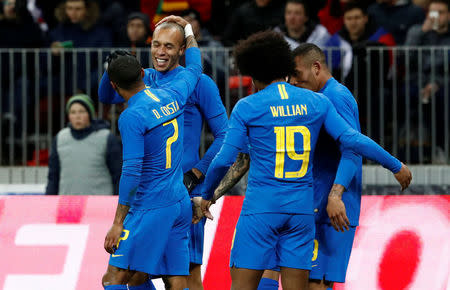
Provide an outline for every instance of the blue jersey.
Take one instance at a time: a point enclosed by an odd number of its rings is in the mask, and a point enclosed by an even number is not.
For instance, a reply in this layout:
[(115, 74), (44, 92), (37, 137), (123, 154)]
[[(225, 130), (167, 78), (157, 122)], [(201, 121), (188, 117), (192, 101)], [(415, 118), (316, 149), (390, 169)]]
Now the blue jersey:
[(203, 198), (209, 200), (212, 196), (214, 189), (236, 157), (237, 152), (245, 146), (247, 136), (249, 141), (250, 167), (247, 190), (241, 214), (272, 213), (313, 214), (313, 177), (312, 170), (315, 146), (322, 126), (335, 140), (339, 140), (344, 148), (349, 148), (360, 154), (380, 163), (394, 172), (398, 172), (401, 168), (401, 163), (369, 138), (352, 129), (337, 113), (331, 102), (324, 95), (290, 85), (284, 82), (279, 82), (271, 84), (259, 92), (239, 101), (234, 108), (230, 118), (229, 127), (223, 146), (208, 170), (203, 193)]
[[(226, 112), (221, 100), (217, 86), (211, 78), (202, 74), (196, 87), (192, 95), (188, 97), (184, 113), (184, 152), (182, 164), (183, 170), (185, 172), (195, 167), (205, 174), (210, 163), (221, 147), (226, 131), (228, 123)], [(171, 82), (178, 77), (179, 73), (186, 69), (179, 65), (178, 67), (170, 71), (162, 73), (152, 69), (145, 69), (144, 83), (149, 86), (157, 88)], [(200, 139), (204, 119), (207, 121), (216, 139), (201, 161), (199, 157)]]
[(142, 209), (152, 209), (173, 204), (185, 197), (187, 192), (182, 182), (182, 168), (181, 164), (183, 148), (183, 138), (184, 132), (182, 111), (185, 105), (187, 97), (191, 95), (201, 74), (200, 57), (199, 50), (190, 48), (186, 53), (188, 57), (196, 60), (194, 64), (179, 74), (179, 78), (168, 85), (162, 86), (158, 89), (146, 88), (135, 95), (128, 100), (128, 107), (121, 115), (119, 119), (119, 129), (121, 133), (123, 146), (123, 158), (124, 162), (119, 193), (119, 203), (127, 205), (131, 204), (133, 208)]
[[(314, 189), (314, 202), (315, 206), (318, 210), (316, 217), (316, 222), (323, 223), (329, 223), (329, 218), (326, 209), (328, 199), (328, 195), (335, 179), (341, 157), (341, 153), (337, 144), (323, 129), (319, 136), (313, 163)], [(322, 93), (332, 102), (338, 113), (352, 128), (360, 132), (359, 116), (357, 103), (349, 90), (333, 78), (330, 78), (319, 92)], [(346, 187), (346, 191), (343, 195), (347, 215), (352, 226), (358, 225), (361, 198), (362, 182), (362, 158), (358, 155), (355, 171), (351, 168), (339, 167), (340, 174), (350, 174), (349, 184), (341, 184)]]
[[(228, 120), (225, 109), (222, 103), (217, 86), (211, 78), (202, 74), (192, 94), (188, 97), (184, 111), (184, 125), (180, 124), (184, 127), (183, 154), (182, 165), (183, 173), (195, 167), (205, 175), (212, 160), (219, 150), (223, 142), (228, 124)], [(183, 67), (179, 66), (170, 71), (162, 73), (150, 68), (145, 69), (144, 83), (151, 88), (158, 88), (168, 85), (179, 77), (181, 73), (187, 69)], [(101, 101), (105, 103), (120, 103), (125, 101), (112, 88), (109, 83), (108, 75), (105, 72), (99, 90), (99, 96)], [(214, 137), (214, 141), (201, 160), (199, 154), (201, 134), (204, 119), (206, 121)], [(191, 192), (191, 196), (197, 196), (201, 194), (201, 184)]]

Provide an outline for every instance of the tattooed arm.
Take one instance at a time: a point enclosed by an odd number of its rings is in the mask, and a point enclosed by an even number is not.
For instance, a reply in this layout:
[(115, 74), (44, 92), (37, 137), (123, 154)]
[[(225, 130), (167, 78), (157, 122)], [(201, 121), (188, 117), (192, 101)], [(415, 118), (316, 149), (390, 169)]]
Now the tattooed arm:
[[(194, 197), (193, 199), (195, 208), (193, 218), (193, 223), (198, 223), (204, 215), (209, 219), (214, 219), (209, 209), (212, 204), (213, 204), (236, 184), (248, 170), (250, 165), (250, 161), (249, 154), (239, 153), (237, 158), (233, 165), (229, 169), (224, 177), (221, 181), (219, 185), (214, 192), (214, 194), (210, 201), (201, 197)], [(200, 210), (197, 208), (200, 207)]]
[(234, 164), (230, 168), (224, 177), (215, 191), (211, 203), (213, 204), (221, 197), (227, 192), (235, 185), (239, 182), (239, 181), (245, 174), (248, 170), (250, 165), (250, 161), (249, 154), (243, 153), (239, 153)]

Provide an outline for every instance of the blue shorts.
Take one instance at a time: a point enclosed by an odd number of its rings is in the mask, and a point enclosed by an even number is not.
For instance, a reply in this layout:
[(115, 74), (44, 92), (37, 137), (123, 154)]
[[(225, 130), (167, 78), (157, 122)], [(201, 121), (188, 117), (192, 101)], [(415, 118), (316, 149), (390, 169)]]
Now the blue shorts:
[(189, 251), (190, 259), (190, 263), (195, 264), (201, 265), (202, 263), (203, 254), (204, 238), (204, 228), (206, 220), (205, 216), (204, 218), (201, 219), (199, 223), (195, 224), (191, 224), (190, 229)]
[(314, 249), (312, 263), (312, 268), (309, 279), (325, 280), (340, 283), (344, 283), (355, 234), (356, 226), (350, 226), (348, 231), (342, 232), (338, 232), (329, 224), (322, 223), (324, 224), (316, 224), (316, 234), (314, 244)]
[(242, 268), (258, 270), (273, 269), (277, 266), (309, 270), (311, 269), (311, 260), (314, 243), (314, 234), (315, 228), (313, 215), (270, 213), (264, 213), (262, 214), (242, 215), (240, 216), (236, 227), (232, 245), (230, 260), (230, 267)]
[(192, 217), (192, 209), (189, 197), (186, 194), (186, 197), (173, 205), (166, 207), (149, 210), (137, 210), (131, 209), (125, 218), (123, 234), (119, 241), (117, 250), (110, 257), (109, 264), (118, 268), (134, 270), (143, 272), (153, 275), (189, 275), (189, 229)]

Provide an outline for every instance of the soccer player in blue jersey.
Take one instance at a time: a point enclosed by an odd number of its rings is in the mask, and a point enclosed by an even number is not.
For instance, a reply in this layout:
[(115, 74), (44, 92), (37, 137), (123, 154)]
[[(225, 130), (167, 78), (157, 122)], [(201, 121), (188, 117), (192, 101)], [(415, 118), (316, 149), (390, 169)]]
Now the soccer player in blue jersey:
[[(184, 182), (192, 198), (201, 195), (201, 183), (210, 163), (221, 147), (228, 124), (227, 114), (221, 100), (218, 88), (212, 79), (204, 74), (202, 74), (194, 91), (188, 98), (184, 111), (184, 137), (182, 166), (184, 174)], [(158, 26), (153, 34), (151, 51), (154, 69), (150, 68), (145, 69), (144, 83), (151, 88), (156, 88), (170, 84), (180, 78), (185, 68), (179, 65), (180, 56), (184, 53), (184, 38), (182, 33), (171, 24), (163, 24)], [(188, 279), (188, 285), (191, 290), (202, 290), (201, 268), (203, 252), (204, 226), (206, 219), (202, 219), (200, 223), (191, 225), (190, 244), (190, 275)], [(125, 101), (111, 87), (106, 71), (102, 78), (99, 88), (99, 99), (104, 103), (119, 103)], [(214, 136), (214, 141), (201, 160), (199, 156), (199, 152), (201, 132), (204, 120), (206, 121)]]
[(350, 127), (337, 113), (333, 105), (324, 95), (293, 86), (285, 82), (285, 78), (293, 73), (295, 67), (289, 47), (281, 35), (274, 32), (267, 31), (255, 34), (238, 44), (234, 51), (236, 62), (241, 73), (249, 75), (253, 78), (257, 93), (239, 101), (233, 110), (224, 144), (208, 170), (205, 181), (202, 205), (205, 214), (209, 214), (208, 209), (214, 189), (225, 174), (239, 151), (243, 149), (248, 137), (250, 160), (250, 170), (247, 190), (242, 209), (236, 229), (231, 252), (230, 262), (232, 281), (232, 289), (256, 289), (264, 270), (280, 266), (283, 289), (308, 289), (308, 279), (314, 245), (314, 205), (312, 163), (316, 143), (322, 127), (345, 148), (349, 148), (362, 155), (378, 162), (393, 172), (404, 188), (410, 184), (411, 176), (409, 169), (370, 139)]
[[(310, 274), (310, 290), (323, 290), (333, 287), (334, 282), (344, 283), (356, 228), (359, 220), (362, 184), (362, 158), (358, 155), (350, 153), (350, 158), (342, 157), (339, 151), (339, 145), (334, 142), (328, 134), (322, 132), (319, 137), (313, 162), (314, 190), (315, 217), (316, 227), (315, 246), (313, 258), (313, 267)], [(299, 46), (293, 53), (296, 65), (296, 72), (291, 79), (291, 84), (324, 94), (333, 104), (339, 114), (353, 129), (360, 131), (358, 107), (354, 97), (348, 89), (333, 78), (327, 67), (324, 53), (317, 45), (307, 43)]]
[(107, 271), (101, 280), (105, 289), (151, 289), (148, 283), (131, 286), (131, 281), (142, 273), (153, 275), (166, 275), (172, 289), (186, 289), (189, 272), (189, 251), (188, 246), (189, 232), (192, 216), (192, 209), (188, 193), (182, 181), (183, 174), (181, 165), (183, 140), (183, 116), (182, 111), (187, 99), (193, 92), (201, 74), (201, 56), (189, 24), (183, 18), (171, 16), (165, 20), (177, 23), (183, 27), (186, 38), (186, 56), (187, 68), (180, 75), (180, 79), (158, 88), (148, 88), (142, 80), (145, 72), (135, 57), (125, 52), (115, 52), (110, 58), (107, 71), (112, 86), (117, 93), (128, 101), (128, 107), (119, 117), (119, 129), (122, 137), (123, 149), (123, 166), (119, 192), (119, 201), (113, 224), (105, 238), (104, 249), (111, 254)]

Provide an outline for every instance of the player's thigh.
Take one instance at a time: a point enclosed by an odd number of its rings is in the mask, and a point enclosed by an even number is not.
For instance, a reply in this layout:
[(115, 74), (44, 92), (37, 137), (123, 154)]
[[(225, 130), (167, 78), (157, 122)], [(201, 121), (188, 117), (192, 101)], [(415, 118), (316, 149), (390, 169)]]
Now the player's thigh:
[[(124, 223), (124, 228), (129, 231), (128, 236), (121, 241), (115, 254), (111, 256), (111, 260), (116, 258), (118, 262), (126, 259), (129, 265), (121, 265), (117, 262), (110, 264), (124, 268), (144, 272), (151, 274), (158, 274), (159, 265), (164, 254), (170, 236), (171, 230), (179, 213), (179, 208), (176, 204), (170, 206), (149, 210), (133, 211), (135, 216), (140, 216), (140, 221), (138, 225), (127, 229), (127, 223)], [(120, 250), (123, 246), (124, 251)]]
[(190, 269), (190, 274), (187, 279), (188, 287), (191, 290), (203, 290), (202, 280), (201, 275), (201, 265), (199, 264), (192, 264), (191, 262)]
[(231, 267), (230, 271), (232, 282), (231, 290), (252, 290), (257, 289), (258, 285), (263, 273), (263, 270), (256, 270), (241, 268)]
[(273, 269), (278, 265), (275, 248), (278, 240), (278, 234), (276, 230), (279, 224), (282, 224), (283, 215), (277, 214), (253, 214), (251, 215), (241, 215), (237, 223), (232, 243), (232, 246), (230, 258), (230, 267), (243, 268), (257, 270)]
[(344, 282), (355, 235), (356, 227), (351, 226), (349, 230), (344, 232), (338, 232), (329, 224), (316, 224), (316, 231), (312, 261), (312, 269), (310, 275), (310, 279), (319, 280), (325, 279), (326, 281), (343, 283)]
[(199, 223), (195, 224), (191, 224), (190, 229), (189, 251), (190, 259), (190, 263), (192, 264), (196, 264), (201, 265), (202, 263), (203, 254), (204, 240), (204, 228), (206, 220), (206, 218), (202, 218)]
[(189, 245), (190, 227), (192, 219), (192, 209), (190, 200), (186, 194), (186, 198), (178, 202), (178, 207), (176, 219), (170, 231), (168, 240), (165, 248), (163, 257), (158, 268), (159, 269), (158, 274), (172, 276), (189, 275)]
[(280, 237), (277, 246), (277, 253), (279, 260), (279, 266), (284, 267), (307, 270), (311, 270), (311, 260), (314, 244), (314, 235), (315, 231), (314, 216), (312, 215), (295, 214), (290, 216), (290, 217), (280, 233)]

